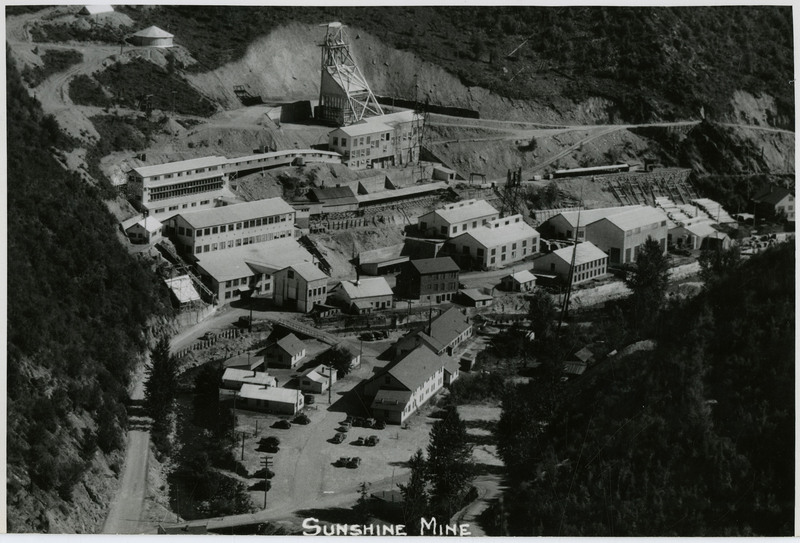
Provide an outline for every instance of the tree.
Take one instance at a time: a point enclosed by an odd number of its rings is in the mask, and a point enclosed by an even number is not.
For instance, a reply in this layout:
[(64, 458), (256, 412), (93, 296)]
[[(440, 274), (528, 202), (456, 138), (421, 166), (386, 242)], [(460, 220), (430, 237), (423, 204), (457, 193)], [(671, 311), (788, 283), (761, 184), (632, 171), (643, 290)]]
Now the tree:
[(370, 483), (366, 482), (362, 482), (359, 486), (359, 498), (355, 506), (355, 513), (358, 521), (362, 524), (369, 524), (371, 510), (368, 491)]
[(531, 323), (530, 328), (536, 340), (547, 338), (552, 334), (555, 315), (555, 305), (553, 301), (552, 296), (542, 289), (536, 289), (529, 298), (529, 304), (528, 317)]
[(648, 237), (639, 252), (632, 270), (625, 279), (625, 283), (632, 292), (633, 312), (633, 322), (638, 326), (640, 331), (647, 330), (663, 304), (667, 290), (669, 261), (663, 251), (660, 243), (655, 239)]
[(409, 466), (411, 470), (411, 476), (408, 484), (397, 484), (403, 497), (403, 513), (404, 521), (410, 535), (418, 535), (420, 524), (420, 519), (428, 515), (429, 503), (428, 483), (429, 479), (426, 462), (422, 450), (418, 449), (416, 453), (409, 459)]
[(707, 289), (713, 283), (727, 277), (741, 262), (739, 247), (734, 246), (729, 249), (725, 249), (707, 250), (702, 252), (699, 258), (699, 262), (701, 270), (700, 275), (706, 284)]
[(444, 417), (433, 425), (430, 436), (427, 466), (432, 488), (431, 495), (431, 503), (435, 512), (448, 520), (456, 512), (474, 476), (474, 464), (472, 460), (472, 447), (468, 440), (465, 423), (461, 419), (456, 408), (449, 406)]
[(350, 373), (353, 356), (348, 349), (340, 345), (337, 345), (320, 354), (316, 359), (317, 363), (332, 367), (337, 370), (337, 377), (340, 378)]
[(163, 335), (151, 351), (150, 362), (146, 369), (145, 394), (145, 408), (156, 423), (163, 423), (168, 417), (177, 393), (177, 386), (178, 368), (177, 359), (170, 352), (169, 339)]

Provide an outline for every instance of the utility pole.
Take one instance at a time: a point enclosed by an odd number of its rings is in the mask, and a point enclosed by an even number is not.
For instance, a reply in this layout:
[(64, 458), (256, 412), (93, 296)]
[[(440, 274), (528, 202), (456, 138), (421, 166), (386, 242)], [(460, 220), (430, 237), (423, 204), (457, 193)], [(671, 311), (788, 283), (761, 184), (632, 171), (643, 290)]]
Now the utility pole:
[(241, 434), (242, 439), (241, 448), (241, 453), (240, 460), (243, 461), (244, 459), (244, 454), (245, 436), (245, 432), (242, 431)]
[(269, 486), (269, 482), (268, 477), (269, 473), (269, 469), (273, 464), (273, 456), (266, 456), (262, 459), (262, 463), (264, 467), (264, 504), (263, 509), (266, 509), (267, 503), (267, 494)]

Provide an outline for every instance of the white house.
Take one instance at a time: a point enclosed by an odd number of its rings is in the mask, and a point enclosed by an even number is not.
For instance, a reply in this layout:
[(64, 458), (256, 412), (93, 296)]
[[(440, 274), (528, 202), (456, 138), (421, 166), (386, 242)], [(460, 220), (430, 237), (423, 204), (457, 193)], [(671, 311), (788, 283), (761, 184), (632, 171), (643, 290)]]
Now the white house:
[(292, 333), (291, 333), (268, 347), (265, 354), (265, 362), (268, 367), (293, 368), (306, 356), (307, 350), (305, 344)]
[(337, 381), (337, 371), (325, 365), (317, 365), (319, 366), (309, 368), (299, 375), (298, 382), (300, 390), (311, 393), (319, 394), (324, 392)]
[(265, 387), (273, 387), (277, 386), (277, 382), (275, 378), (267, 373), (254, 371), (233, 367), (227, 367), (223, 372), (221, 389), (239, 391), (243, 385), (247, 384)]
[(504, 290), (511, 292), (530, 292), (536, 287), (536, 277), (527, 269), (507, 275), (501, 279), (501, 283)]
[(161, 239), (162, 231), (162, 223), (153, 217), (145, 217), (137, 220), (127, 221), (123, 224), (126, 234), (132, 243), (142, 243), (146, 244), (154, 242)]

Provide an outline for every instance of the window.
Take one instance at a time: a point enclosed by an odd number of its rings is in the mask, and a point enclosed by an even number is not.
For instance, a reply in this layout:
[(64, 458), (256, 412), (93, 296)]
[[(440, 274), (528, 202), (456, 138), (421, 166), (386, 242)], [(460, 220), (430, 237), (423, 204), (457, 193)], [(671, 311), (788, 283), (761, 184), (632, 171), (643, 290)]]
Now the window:
[(492, 248), (490, 253), (491, 255), (495, 255), (496, 253), (496, 248)]
[(242, 229), (242, 223), (236, 223), (236, 230), (238, 230)]
[(290, 269), (289, 271), (288, 269), (287, 275), (289, 279), (294, 279), (295, 275), (294, 276), (294, 271)]
[(490, 264), (495, 264), (496, 259), (494, 258), (496, 257), (491, 257), (490, 262)]
[(341, 145), (344, 147), (348, 146), (347, 145), (347, 139), (345, 138), (341, 138)]
[(219, 227), (221, 233), (225, 233), (227, 229), (227, 226), (225, 225), (223, 225)]
[(210, 228), (205, 228), (204, 231), (204, 235), (210, 235)]
[(517, 243), (513, 243), (512, 246), (512, 250), (516, 250), (517, 246)]
[(333, 146), (337, 146), (338, 144), (338, 137), (333, 137), (332, 140), (332, 144)]
[(169, 209), (171, 211), (177, 210), (180, 207), (176, 205), (177, 206), (170, 206)]
[(366, 144), (369, 145), (370, 145), (370, 136), (366, 136)]
[(237, 239), (236, 241), (235, 239), (235, 246), (238, 247), (242, 245), (242, 241), (241, 239)]
[(178, 234), (181, 235), (185, 235), (185, 231), (184, 227), (178, 227)]
[(210, 200), (204, 200), (200, 202), (200, 205), (206, 205), (210, 203)]
[(472, 228), (476, 228), (477, 226), (477, 221), (473, 221), (472, 226)]
[(202, 250), (202, 246), (197, 246), (195, 249), (195, 254), (199, 254), (203, 252)]
[(212, 234), (216, 234), (219, 233), (219, 228), (215, 226), (216, 227), (212, 227)]
[(209, 245), (204, 245), (203, 248), (204, 252), (209, 252)]
[(462, 226), (462, 232), (465, 231), (466, 231), (467, 227), (467, 223), (464, 223)]
[(501, 249), (501, 253), (506, 253), (507, 249), (507, 246), (503, 245)]

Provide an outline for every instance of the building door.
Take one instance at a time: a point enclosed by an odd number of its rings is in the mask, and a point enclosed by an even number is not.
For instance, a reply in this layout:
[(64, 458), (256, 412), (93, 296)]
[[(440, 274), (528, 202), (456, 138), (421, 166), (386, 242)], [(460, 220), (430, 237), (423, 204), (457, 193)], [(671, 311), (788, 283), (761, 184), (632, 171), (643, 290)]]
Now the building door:
[(618, 248), (613, 247), (609, 249), (609, 261), (613, 263), (620, 263), (620, 252), (619, 248)]

